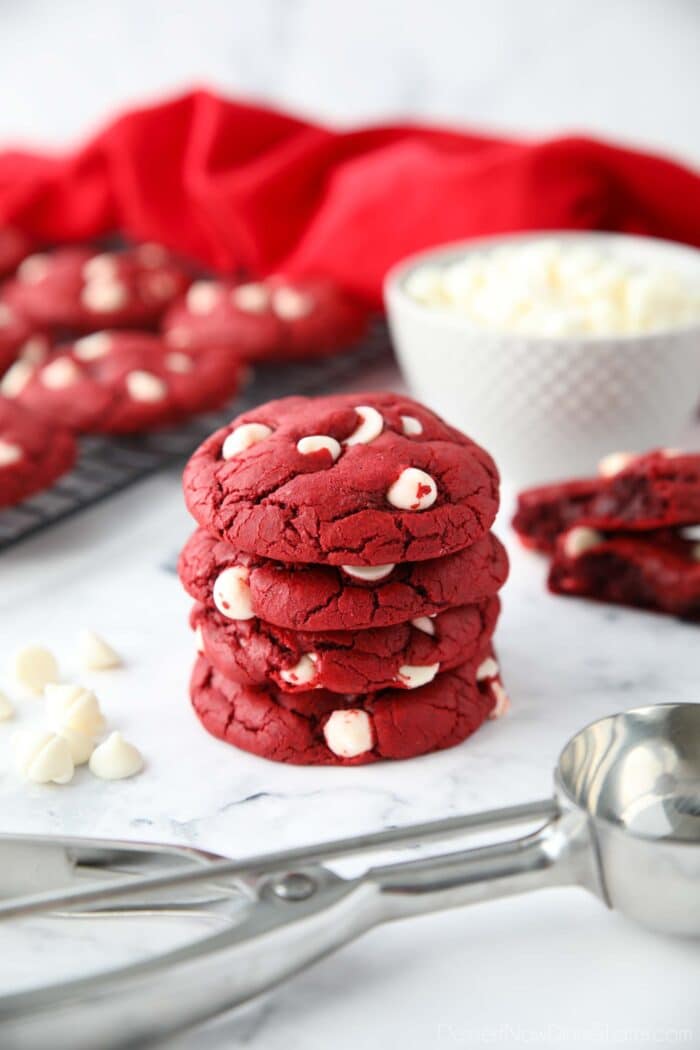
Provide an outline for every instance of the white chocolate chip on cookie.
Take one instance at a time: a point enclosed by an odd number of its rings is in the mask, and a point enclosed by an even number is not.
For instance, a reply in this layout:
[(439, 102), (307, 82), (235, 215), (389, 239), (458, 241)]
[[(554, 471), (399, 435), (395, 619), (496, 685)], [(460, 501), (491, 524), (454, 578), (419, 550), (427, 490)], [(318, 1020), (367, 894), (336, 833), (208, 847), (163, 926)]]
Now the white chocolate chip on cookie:
[(253, 618), (255, 614), (253, 610), (251, 593), (248, 581), (250, 572), (243, 566), (233, 566), (223, 570), (218, 576), (213, 586), (213, 600), (218, 610), (229, 619), (238, 620), (244, 620)]
[(222, 446), (222, 457), (227, 460), (232, 458), (239, 453), (264, 440), (272, 434), (272, 428), (261, 423), (248, 423), (239, 425), (227, 436)]
[(433, 477), (418, 468), (410, 467), (403, 470), (396, 481), (392, 484), (387, 493), (388, 502), (399, 509), (417, 511), (428, 509), (433, 505), (437, 497), (437, 487)]
[(420, 616), (410, 621), (412, 626), (421, 631), (431, 636), (435, 636), (435, 625), (432, 618), (428, 616)]
[(186, 296), (186, 305), (189, 312), (196, 315), (207, 315), (214, 310), (221, 297), (220, 289), (214, 282), (201, 280), (193, 283), (188, 290)]
[(0, 438), (0, 468), (12, 465), (20, 461), (23, 457), (23, 451), (21, 447), (15, 443)]
[(297, 450), (304, 455), (309, 455), (324, 450), (330, 453), (333, 461), (337, 460), (341, 453), (341, 446), (337, 440), (327, 435), (311, 435), (301, 438), (297, 443)]
[(423, 427), (421, 423), (417, 418), (407, 415), (400, 416), (403, 433), (408, 436), (417, 436), (423, 433)]
[(75, 357), (82, 361), (91, 361), (100, 358), (109, 352), (112, 346), (112, 340), (109, 334), (103, 331), (90, 334), (76, 341), (73, 348), (73, 352)]
[(297, 320), (311, 313), (314, 303), (311, 296), (288, 287), (283, 287), (275, 290), (272, 296), (272, 304), (275, 314), (280, 318), (288, 321)]
[(611, 477), (616, 475), (625, 469), (637, 458), (634, 454), (626, 452), (613, 452), (601, 459), (598, 465), (598, 471), (600, 476), (605, 477)]
[(335, 755), (345, 758), (352, 758), (370, 751), (373, 746), (373, 735), (371, 722), (367, 713), (360, 709), (349, 708), (336, 710), (332, 712), (325, 724), (323, 731), (327, 746)]
[(178, 351), (174, 351), (167, 354), (165, 360), (165, 364), (168, 370), (180, 374), (185, 374), (191, 372), (194, 367), (194, 361), (189, 355)]
[(564, 551), (567, 556), (572, 558), (576, 558), (585, 553), (585, 552), (598, 546), (604, 541), (603, 535), (596, 530), (586, 526), (578, 526), (570, 530), (566, 535), (564, 541)]
[(263, 283), (249, 282), (238, 286), (231, 291), (231, 301), (237, 308), (245, 312), (258, 314), (264, 312), (269, 306), (269, 292)]
[(488, 657), (477, 667), (476, 676), (477, 681), (480, 681), (497, 676), (499, 672), (499, 666), (496, 660), (492, 657)]
[(305, 685), (309, 684), (313, 681), (317, 674), (316, 663), (318, 659), (317, 654), (313, 653), (302, 654), (300, 659), (294, 667), (280, 671), (280, 677), (284, 682), (294, 685)]
[(376, 582), (389, 576), (395, 567), (395, 563), (389, 563), (389, 564), (373, 566), (365, 566), (343, 565), (341, 567), (343, 572), (350, 576), (366, 582)]
[(81, 377), (81, 371), (73, 361), (66, 357), (60, 357), (44, 366), (39, 374), (42, 385), (52, 390), (64, 389), (76, 383)]
[(121, 281), (102, 279), (96, 280), (90, 280), (83, 288), (81, 295), (81, 301), (90, 311), (105, 313), (116, 311), (126, 304), (129, 298), (128, 288)]
[(0, 382), (0, 394), (8, 398), (12, 398), (18, 396), (27, 384), (33, 375), (35, 370), (33, 366), (29, 361), (18, 359), (7, 371)]
[(358, 444), (368, 444), (377, 438), (382, 432), (384, 424), (383, 417), (374, 407), (364, 406), (355, 406), (354, 410), (361, 421), (349, 437), (342, 442), (347, 446), (352, 446)]
[(418, 688), (431, 682), (435, 677), (439, 670), (440, 666), (439, 662), (429, 665), (403, 665), (399, 668), (398, 675), (398, 679), (406, 688), (411, 689)]
[(132, 399), (136, 401), (154, 403), (164, 400), (167, 395), (167, 385), (164, 380), (144, 370), (137, 369), (128, 373), (125, 380), (128, 393)]

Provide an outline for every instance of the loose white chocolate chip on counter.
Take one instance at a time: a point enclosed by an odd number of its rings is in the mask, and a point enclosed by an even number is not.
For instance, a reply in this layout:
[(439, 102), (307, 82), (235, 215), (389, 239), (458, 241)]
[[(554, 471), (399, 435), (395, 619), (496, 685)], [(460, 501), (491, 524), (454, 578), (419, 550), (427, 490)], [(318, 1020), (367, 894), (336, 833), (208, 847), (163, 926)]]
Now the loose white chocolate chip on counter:
[(112, 669), (121, 666), (122, 661), (119, 655), (106, 641), (93, 631), (85, 629), (78, 635), (78, 648), (80, 661), (83, 668), (92, 671)]
[(222, 458), (228, 460), (237, 454), (259, 443), (272, 434), (272, 429), (264, 424), (258, 423), (239, 424), (225, 439), (222, 446)]
[(311, 435), (301, 438), (297, 443), (297, 450), (304, 455), (308, 455), (323, 451), (329, 452), (333, 461), (337, 460), (341, 453), (341, 446), (337, 440), (327, 435)]
[(352, 758), (371, 750), (373, 745), (373, 736), (371, 723), (368, 714), (363, 710), (350, 708), (334, 710), (325, 724), (323, 732), (327, 745), (332, 752), (340, 757)]
[(95, 741), (92, 737), (80, 731), (64, 727), (58, 735), (66, 741), (69, 747), (74, 766), (76, 767), (87, 763), (95, 748)]
[(60, 732), (66, 729), (76, 730), (94, 739), (105, 729), (105, 722), (96, 695), (89, 690), (77, 685), (47, 684), (45, 691), (47, 716), (50, 725)]
[(51, 783), (62, 784), (68, 783), (74, 775), (74, 764), (69, 743), (60, 735), (52, 732), (38, 729), (26, 729), (18, 732), (13, 741), (15, 763), (18, 773), (26, 780), (41, 784)]
[(692, 324), (700, 321), (700, 294), (692, 281), (663, 262), (635, 261), (604, 245), (575, 244), (554, 237), (471, 252), (445, 265), (419, 265), (406, 279), (405, 290), (411, 298), (424, 305), (463, 316), (473, 325), (488, 330), (539, 336), (598, 336), (640, 333)]
[(572, 558), (579, 557), (587, 551), (600, 545), (604, 540), (603, 535), (596, 530), (586, 526), (577, 526), (570, 530), (566, 535), (564, 541), (564, 551), (566, 555)]
[(15, 710), (14, 706), (7, 696), (2, 692), (0, 692), (0, 722), (7, 721), (14, 717)]
[(383, 565), (367, 566), (342, 565), (341, 568), (343, 572), (352, 577), (367, 582), (377, 582), (389, 576), (395, 567), (395, 563), (389, 563)]
[(59, 675), (58, 666), (55, 658), (49, 650), (41, 646), (31, 645), (22, 648), (16, 655), (14, 661), (14, 676), (19, 684), (34, 695), (40, 696), (48, 684), (57, 682)]
[(97, 777), (106, 780), (115, 780), (124, 779), (138, 774), (143, 768), (144, 763), (141, 754), (136, 747), (124, 739), (120, 732), (114, 732), (92, 752), (89, 762), (90, 771)]

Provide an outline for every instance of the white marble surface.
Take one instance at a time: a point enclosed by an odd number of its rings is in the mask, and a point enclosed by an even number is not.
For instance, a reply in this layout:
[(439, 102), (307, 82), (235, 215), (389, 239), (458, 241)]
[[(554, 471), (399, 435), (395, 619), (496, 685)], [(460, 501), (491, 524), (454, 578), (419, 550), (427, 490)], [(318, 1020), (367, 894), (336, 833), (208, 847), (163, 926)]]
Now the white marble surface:
[[(125, 669), (80, 678), (97, 688), (109, 720), (142, 748), (148, 762), (143, 776), (121, 783), (97, 783), (84, 768), (68, 787), (29, 787), (17, 781), (8, 756), (12, 724), (0, 725), (0, 830), (119, 836), (185, 843), (235, 856), (545, 796), (558, 750), (575, 729), (601, 715), (634, 705), (669, 700), (699, 700), (697, 628), (659, 617), (550, 597), (544, 590), (544, 564), (516, 547), (504, 521), (500, 524), (514, 563), (498, 634), (499, 653), (515, 706), (509, 718), (486, 726), (465, 746), (410, 762), (335, 770), (280, 767), (230, 749), (202, 732), (189, 709), (185, 689), (194, 649), (185, 621), (189, 604), (169, 566), (190, 528), (175, 474), (158, 476), (105, 504), (6, 553), (0, 559), (0, 617), (4, 667), (18, 646), (36, 639), (57, 653), (66, 679), (75, 678), (74, 637), (83, 625), (97, 629), (125, 655)], [(694, 992), (700, 975), (698, 946), (655, 937), (634, 928), (579, 890), (559, 890), (383, 928), (308, 972), (273, 995), (172, 1046), (226, 1048), (251, 1045), (269, 1050), (306, 1050), (323, 1047), (354, 1048), (505, 1045), (635, 1045), (654, 1038), (657, 1046), (676, 1045), (672, 1031), (692, 1030), (691, 1046), (700, 1042), (700, 1012)], [(72, 927), (70, 941), (58, 941), (56, 930), (35, 922), (28, 938), (21, 929), (6, 930), (0, 970), (4, 989), (139, 955), (145, 937), (141, 923), (105, 930), (83, 925)], [(40, 718), (41, 701), (18, 698), (18, 725)], [(164, 946), (184, 935), (159, 921), (147, 942)], [(6, 675), (0, 686), (16, 697), (16, 688)]]

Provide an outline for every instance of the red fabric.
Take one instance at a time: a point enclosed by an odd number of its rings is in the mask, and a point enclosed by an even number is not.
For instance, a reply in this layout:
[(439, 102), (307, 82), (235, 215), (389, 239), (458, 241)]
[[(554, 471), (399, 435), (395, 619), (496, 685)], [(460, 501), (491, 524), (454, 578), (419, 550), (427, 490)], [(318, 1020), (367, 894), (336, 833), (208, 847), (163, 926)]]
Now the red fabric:
[(700, 245), (700, 176), (672, 161), (580, 137), (525, 143), (409, 125), (376, 127), (341, 133), (276, 112), (197, 92), (119, 117), (76, 153), (55, 157), (16, 151), (0, 153), (0, 221), (14, 221), (42, 242), (87, 239), (119, 230), (137, 240), (157, 240), (220, 271), (248, 270), (257, 275), (281, 268), (291, 274), (321, 272), (378, 302), (387, 267), (408, 253), (439, 242), (500, 232), (562, 228), (603, 229), (650, 234)]

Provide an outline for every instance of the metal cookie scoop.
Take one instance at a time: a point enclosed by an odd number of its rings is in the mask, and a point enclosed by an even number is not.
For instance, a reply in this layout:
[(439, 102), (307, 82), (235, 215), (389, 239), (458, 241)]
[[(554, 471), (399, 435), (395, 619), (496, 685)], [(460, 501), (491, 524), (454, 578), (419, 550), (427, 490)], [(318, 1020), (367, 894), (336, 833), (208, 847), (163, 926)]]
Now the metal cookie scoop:
[[(216, 932), (182, 948), (110, 972), (0, 998), (0, 1027), (4, 1050), (42, 1047), (102, 1050), (150, 1045), (257, 995), (381, 922), (556, 885), (580, 885), (639, 923), (658, 931), (686, 936), (700, 936), (700, 704), (671, 704), (637, 709), (600, 720), (579, 732), (563, 749), (556, 769), (554, 799), (233, 862), (195, 851), (81, 840), (0, 838), (0, 893), (7, 897), (23, 885), (39, 892), (0, 902), (0, 919), (47, 911), (73, 915), (204, 913), (220, 925)], [(370, 868), (358, 878), (342, 878), (324, 865), (340, 857), (413, 846), (539, 820), (546, 821), (535, 833), (478, 849), (461, 849)], [(144, 879), (124, 873), (167, 869)]]

